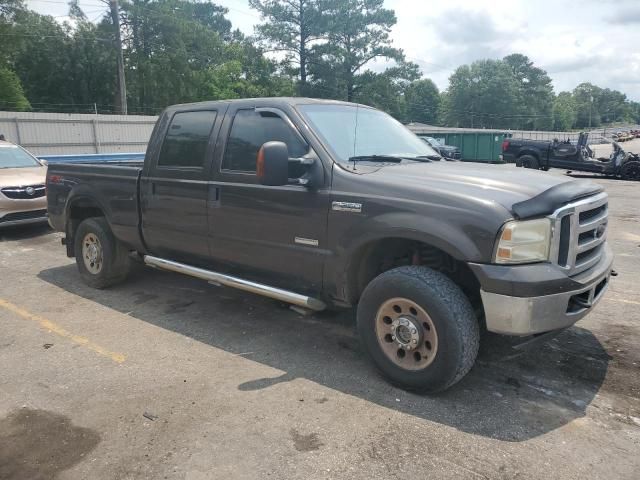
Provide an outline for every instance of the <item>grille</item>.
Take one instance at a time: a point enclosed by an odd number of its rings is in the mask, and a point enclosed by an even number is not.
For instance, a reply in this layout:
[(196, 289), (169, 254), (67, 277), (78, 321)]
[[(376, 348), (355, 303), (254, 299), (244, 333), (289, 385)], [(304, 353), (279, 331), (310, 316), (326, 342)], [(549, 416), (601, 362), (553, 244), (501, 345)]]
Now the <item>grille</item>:
[(569, 204), (557, 210), (551, 217), (554, 222), (554, 232), (551, 253), (551, 259), (561, 267), (567, 270), (568, 275), (573, 275), (588, 269), (599, 261), (602, 255), (607, 233), (608, 211), (608, 198), (606, 192)]
[(24, 212), (20, 212), (10, 213), (0, 218), (0, 223), (24, 220), (43, 218), (47, 218), (47, 210), (43, 209), (41, 210), (37, 210)]
[(25, 186), (15, 187), (6, 187), (1, 189), (2, 194), (8, 198), (13, 199), (32, 199), (42, 197), (45, 195), (45, 184), (40, 184), (38, 185)]

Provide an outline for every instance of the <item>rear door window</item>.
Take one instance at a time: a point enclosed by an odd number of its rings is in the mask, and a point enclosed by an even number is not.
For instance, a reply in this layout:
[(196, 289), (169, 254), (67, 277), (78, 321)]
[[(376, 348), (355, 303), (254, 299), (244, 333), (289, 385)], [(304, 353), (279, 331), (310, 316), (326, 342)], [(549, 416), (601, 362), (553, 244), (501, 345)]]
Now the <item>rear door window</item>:
[(191, 112), (179, 112), (173, 116), (162, 145), (158, 161), (158, 167), (173, 167), (202, 168), (204, 164), (209, 138), (217, 116), (217, 111), (193, 111)]
[(287, 144), (290, 158), (301, 157), (307, 153), (308, 147), (282, 118), (273, 112), (257, 112), (252, 109), (245, 110), (238, 110), (234, 118), (228, 139), (222, 163), (222, 169), (226, 170), (250, 173), (255, 173), (257, 153), (261, 146), (268, 141), (280, 141)]

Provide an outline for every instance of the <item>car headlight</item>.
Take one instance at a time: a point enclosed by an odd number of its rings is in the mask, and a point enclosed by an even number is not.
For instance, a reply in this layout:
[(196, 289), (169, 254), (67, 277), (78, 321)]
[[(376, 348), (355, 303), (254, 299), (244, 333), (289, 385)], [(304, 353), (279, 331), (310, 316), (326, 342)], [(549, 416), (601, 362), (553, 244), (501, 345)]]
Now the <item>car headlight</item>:
[(510, 221), (505, 224), (503, 228), (495, 249), (494, 262), (501, 264), (511, 264), (526, 263), (546, 261), (549, 259), (549, 254), (551, 234), (551, 220), (546, 218), (524, 221)]

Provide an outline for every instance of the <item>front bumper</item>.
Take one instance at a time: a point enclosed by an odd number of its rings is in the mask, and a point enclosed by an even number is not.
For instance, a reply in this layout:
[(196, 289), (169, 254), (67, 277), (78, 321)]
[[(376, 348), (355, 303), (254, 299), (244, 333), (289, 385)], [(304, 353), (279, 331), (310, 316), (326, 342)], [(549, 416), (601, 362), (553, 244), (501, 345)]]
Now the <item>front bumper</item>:
[[(496, 283), (489, 282), (483, 283), (481, 278), (481, 294), (485, 313), (487, 329), (496, 333), (521, 336), (536, 334), (569, 327), (589, 313), (601, 299), (608, 288), (614, 256), (607, 245), (600, 262), (587, 271), (574, 277), (566, 277), (566, 281), (560, 283), (558, 278), (550, 278), (546, 281), (539, 278), (532, 278), (528, 289), (519, 284), (519, 293), (526, 292), (526, 296), (516, 296), (496, 289), (492, 292), (486, 290), (487, 285), (495, 287)], [(499, 269), (509, 268), (514, 269), (540, 267), (533, 265), (529, 266), (500, 266)], [(472, 270), (477, 271), (479, 265), (472, 265)], [(522, 274), (526, 275), (525, 271), (516, 275), (522, 280)], [(538, 289), (538, 295), (527, 295), (534, 292)], [(495, 267), (491, 273), (496, 272)]]
[(13, 212), (4, 214), (0, 210), (0, 228), (30, 224), (45, 223), (49, 220), (48, 219), (46, 208), (37, 210), (22, 212)]

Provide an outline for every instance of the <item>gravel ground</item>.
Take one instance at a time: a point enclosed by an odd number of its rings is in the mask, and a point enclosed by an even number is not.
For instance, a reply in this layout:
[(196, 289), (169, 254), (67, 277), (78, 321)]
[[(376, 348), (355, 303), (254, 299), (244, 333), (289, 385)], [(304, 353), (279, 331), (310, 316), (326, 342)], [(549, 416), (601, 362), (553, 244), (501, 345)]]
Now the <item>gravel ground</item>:
[[(589, 146), (595, 151), (596, 158), (604, 157), (608, 158), (612, 152), (612, 144), (598, 144)], [(620, 143), (620, 146), (626, 151), (632, 153), (640, 153), (640, 137), (632, 140)]]
[(140, 268), (127, 283), (101, 292), (85, 287), (60, 243), (60, 235), (45, 228), (14, 229), (0, 233), (0, 474), (2, 480), (73, 479), (306, 479), (475, 478), (637, 479), (640, 471), (640, 300), (637, 283), (640, 272), (640, 183), (597, 179), (610, 192), (610, 242), (616, 254), (616, 277), (602, 302), (592, 314), (548, 344), (517, 356), (501, 338), (485, 339), (477, 365), (463, 381), (442, 395), (428, 396), (410, 394), (386, 384), (363, 357), (354, 332), (354, 311), (302, 317), (277, 302), (169, 273)]

